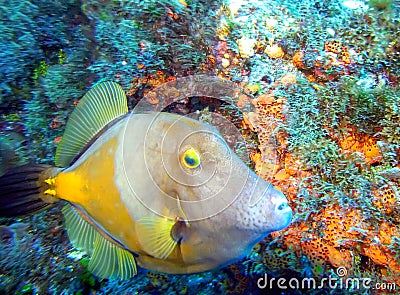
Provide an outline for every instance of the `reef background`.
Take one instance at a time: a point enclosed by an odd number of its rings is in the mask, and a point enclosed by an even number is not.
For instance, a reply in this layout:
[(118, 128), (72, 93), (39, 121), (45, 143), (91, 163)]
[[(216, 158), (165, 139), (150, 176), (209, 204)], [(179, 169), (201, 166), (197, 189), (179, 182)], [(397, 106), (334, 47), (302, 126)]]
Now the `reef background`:
[[(262, 294), (265, 290), (257, 289), (257, 280), (262, 276), (293, 278), (338, 276), (337, 268), (346, 267), (346, 277), (371, 279), (400, 289), (400, 147), (400, 23), (400, 2), (388, 0), (352, 1), (192, 1), (137, 1), (2, 1), (0, 5), (0, 93), (0, 174), (13, 166), (29, 162), (52, 164), (56, 146), (62, 135), (68, 117), (83, 94), (99, 80), (112, 80), (120, 83), (127, 92), (130, 107), (156, 86), (183, 76), (204, 72), (222, 77), (240, 85), (254, 99), (239, 98), (237, 105), (253, 104), (257, 111), (241, 114), (231, 107), (203, 97), (187, 99), (170, 107), (169, 111), (184, 113), (198, 110), (205, 114), (211, 110), (229, 117), (242, 131), (252, 152), (249, 164), (262, 177), (271, 182), (287, 195), (296, 214), (290, 228), (267, 237), (245, 260), (220, 270), (188, 276), (163, 275), (141, 270), (138, 276), (128, 281), (99, 280), (86, 271), (87, 258), (72, 248), (63, 229), (60, 207), (23, 219), (0, 219), (0, 294)], [(284, 294), (397, 294), (395, 290), (342, 290), (326, 288), (322, 290), (285, 290)], [(268, 294), (282, 294), (277, 288)], [(149, 102), (157, 105), (157, 99)]]

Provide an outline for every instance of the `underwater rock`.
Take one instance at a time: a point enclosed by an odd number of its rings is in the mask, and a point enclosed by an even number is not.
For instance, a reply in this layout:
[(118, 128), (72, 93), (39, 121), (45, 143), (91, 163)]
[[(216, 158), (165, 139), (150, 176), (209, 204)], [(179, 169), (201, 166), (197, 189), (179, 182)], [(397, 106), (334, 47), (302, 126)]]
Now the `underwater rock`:
[(237, 42), (239, 49), (239, 53), (242, 58), (248, 58), (254, 56), (255, 53), (254, 48), (255, 45), (257, 41), (256, 39), (252, 39), (243, 37), (241, 39), (237, 40)]
[(22, 148), (25, 141), (24, 137), (20, 134), (15, 132), (0, 132), (0, 176), (4, 174), (8, 170), (13, 167), (17, 166), (22, 165), (27, 161), (22, 154)]
[(279, 45), (275, 44), (274, 44), (270, 46), (267, 46), (264, 52), (266, 54), (271, 58), (275, 59), (278, 58), (282, 58), (284, 55), (285, 54), (283, 50)]

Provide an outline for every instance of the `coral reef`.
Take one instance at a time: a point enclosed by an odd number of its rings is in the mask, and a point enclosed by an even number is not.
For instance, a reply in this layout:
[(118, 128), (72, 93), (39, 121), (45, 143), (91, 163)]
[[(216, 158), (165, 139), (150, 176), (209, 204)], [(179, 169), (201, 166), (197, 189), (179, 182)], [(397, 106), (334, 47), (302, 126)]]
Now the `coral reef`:
[(40, 48), (40, 44), (36, 37), (36, 33), (40, 27), (36, 24), (35, 19), (39, 14), (39, 7), (28, 1), (9, 1), (7, 4), (3, 2), (0, 8), (0, 13), (1, 17), (0, 30), (2, 37), (0, 43), (0, 56), (1, 60), (0, 83), (1, 98), (0, 103), (4, 103), (4, 97), (12, 95), (14, 87), (23, 87), (28, 81), (28, 77), (25, 73), (31, 69), (43, 56), (43, 52)]
[[(67, 118), (86, 89), (99, 80), (110, 79), (121, 83), (127, 93), (131, 107), (154, 87), (182, 76), (202, 72), (212, 73), (241, 85), (248, 95), (238, 96), (237, 107), (254, 106), (254, 111), (241, 114), (231, 106), (203, 97), (187, 98), (169, 107), (168, 111), (184, 113), (198, 111), (204, 121), (211, 112), (217, 112), (229, 118), (241, 131), (248, 142), (246, 147), (233, 147), (239, 155), (244, 148), (252, 150), (248, 163), (262, 177), (271, 182), (287, 196), (295, 213), (292, 225), (285, 230), (271, 235), (255, 247), (250, 255), (238, 263), (216, 271), (184, 276), (167, 275), (140, 270), (138, 276), (127, 281), (99, 280), (85, 270), (86, 258), (71, 247), (62, 228), (59, 208), (24, 219), (0, 220), (0, 294), (216, 294), (264, 294), (256, 282), (266, 274), (274, 278), (340, 278), (344, 266), (347, 278), (371, 278), (374, 283), (385, 283), (393, 289), (367, 290), (309, 289), (285, 290), (285, 294), (394, 294), (400, 287), (400, 83), (399, 2), (386, 0), (354, 1), (261, 1), (137, 1), (9, 1), (0, 5), (0, 30), (1, 80), (0, 84), (1, 170), (28, 161), (51, 163)], [(156, 96), (147, 95), (148, 102), (155, 107), (160, 101)], [(270, 294), (282, 294), (276, 287)]]
[(39, 1), (13, 1), (0, 5), (1, 17), (0, 29), (3, 37), (0, 43), (0, 54), (2, 54), (0, 107), (2, 114), (0, 121), (4, 129), (22, 133), (27, 137), (27, 144), (32, 151), (32, 156), (48, 161), (54, 153), (54, 144), (46, 144), (46, 140), (52, 141), (63, 132), (59, 128), (63, 126), (68, 110), (72, 109), (72, 102), (79, 99), (82, 95), (86, 86), (85, 81), (89, 79), (85, 63), (89, 56), (89, 51), (85, 48), (89, 41), (83, 35), (85, 20), (80, 10), (79, 1), (57, 1), (52, 3)]
[[(383, 33), (370, 44), (366, 45), (365, 40), (355, 43), (353, 38), (356, 30), (332, 31), (343, 17), (343, 27), (359, 27), (354, 23), (363, 19), (363, 28), (376, 37), (384, 28), (374, 29), (377, 21), (386, 23), (384, 30), (393, 32), (392, 24), (398, 22), (394, 11), (358, 10), (345, 20), (348, 11), (339, 7), (339, 3), (312, 1), (305, 3), (284, 3), (282, 11), (286, 11), (292, 18), (288, 31), (281, 28), (286, 18), (281, 16), (282, 22), (272, 21), (278, 19), (253, 3), (244, 5), (238, 10), (242, 17), (231, 21), (236, 23), (235, 32), (224, 36), (225, 46), (222, 53), (232, 51), (240, 55), (238, 66), (242, 68), (240, 78), (232, 65), (220, 69), (223, 76), (233, 80), (240, 79), (244, 85), (259, 85), (255, 90), (248, 88), (250, 93), (256, 96), (252, 102), (256, 107), (256, 112), (244, 114), (244, 126), (258, 133), (258, 150), (252, 154), (256, 172), (282, 190), (294, 202), (296, 214), (293, 225), (279, 234), (273, 234), (275, 239), (271, 242), (266, 241), (260, 253), (270, 274), (281, 276), (289, 275), (311, 277), (323, 277), (335, 275), (338, 268), (345, 267), (349, 277), (368, 277), (377, 282), (390, 282), (399, 287), (399, 263), (398, 240), (400, 196), (398, 190), (399, 178), (384, 171), (397, 171), (399, 164), (398, 132), (399, 128), (398, 112), (400, 104), (398, 81), (398, 60), (389, 50), (379, 58), (369, 58), (374, 50), (386, 43), (383, 39), (396, 38)], [(261, 37), (253, 41), (254, 56), (246, 56), (248, 61), (241, 63), (243, 57), (233, 42), (241, 32), (244, 36), (251, 33)], [(324, 24), (313, 18), (313, 24), (302, 23), (303, 8), (312, 16), (324, 14)], [(274, 59), (269, 59), (271, 44), (279, 44), (285, 53)], [(249, 14), (253, 15), (262, 14), (256, 20), (242, 16)], [(395, 16), (392, 20), (385, 19), (388, 15)], [(366, 38), (365, 34), (356, 38)]]
[(58, 210), (52, 210), (43, 215), (43, 213), (33, 216), (31, 220), (25, 220), (3, 221), (0, 230), (0, 255), (2, 263), (2, 267), (0, 273), (0, 294), (34, 294), (38, 293), (57, 294), (61, 292), (66, 292), (71, 294), (80, 289), (79, 274), (85, 271), (79, 266), (79, 262), (70, 260), (66, 258), (66, 253), (73, 251), (67, 239), (65, 231), (63, 230), (62, 221)]
[(194, 73), (203, 68), (203, 64), (207, 62), (207, 57), (210, 53), (215, 38), (216, 20), (212, 11), (215, 5), (212, 1), (194, 1), (189, 4), (183, 1), (106, 1), (100, 4), (96, 1), (83, 1), (83, 11), (92, 21), (95, 25), (94, 36), (96, 40), (96, 54), (98, 58), (88, 69), (97, 74), (100, 79), (113, 79), (121, 83), (124, 88), (128, 89), (133, 78), (141, 78), (159, 71), (165, 71), (174, 75), (181, 75), (185, 73)]

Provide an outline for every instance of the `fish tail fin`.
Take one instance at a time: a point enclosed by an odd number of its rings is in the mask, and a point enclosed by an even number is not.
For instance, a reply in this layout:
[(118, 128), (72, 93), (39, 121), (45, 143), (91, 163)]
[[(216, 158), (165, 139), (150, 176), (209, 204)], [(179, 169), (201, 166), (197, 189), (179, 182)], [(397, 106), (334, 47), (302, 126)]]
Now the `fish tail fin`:
[(58, 199), (53, 196), (49, 190), (51, 184), (46, 181), (56, 172), (56, 169), (47, 165), (25, 165), (13, 169), (0, 177), (0, 217), (14, 217), (26, 215), (34, 213), (51, 207)]

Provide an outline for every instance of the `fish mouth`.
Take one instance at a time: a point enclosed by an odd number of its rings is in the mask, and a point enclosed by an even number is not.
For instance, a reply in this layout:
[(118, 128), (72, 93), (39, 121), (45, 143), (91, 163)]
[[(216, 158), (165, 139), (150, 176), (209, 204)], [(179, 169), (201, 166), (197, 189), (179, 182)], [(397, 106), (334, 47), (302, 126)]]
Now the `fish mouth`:
[(282, 224), (282, 228), (278, 229), (280, 230), (286, 228), (291, 222), (293, 216), (293, 212), (291, 208), (289, 207), (288, 202), (286, 206), (286, 207), (278, 210), (280, 213), (281, 214), (283, 223)]
[(284, 213), (288, 211), (288, 212), (292, 213), (292, 211), (290, 207), (288, 201), (287, 203), (286, 197), (280, 204), (276, 204), (275, 207), (275, 211), (282, 213)]
[(289, 205), (288, 201), (284, 194), (276, 190), (274, 196), (271, 197), (271, 201), (274, 206), (274, 214), (277, 220), (275, 229), (273, 230), (281, 230), (287, 227), (290, 223), (292, 219), (293, 213), (292, 209)]

